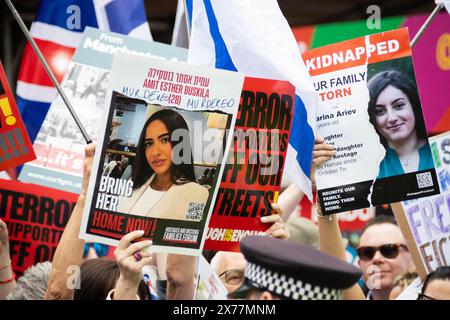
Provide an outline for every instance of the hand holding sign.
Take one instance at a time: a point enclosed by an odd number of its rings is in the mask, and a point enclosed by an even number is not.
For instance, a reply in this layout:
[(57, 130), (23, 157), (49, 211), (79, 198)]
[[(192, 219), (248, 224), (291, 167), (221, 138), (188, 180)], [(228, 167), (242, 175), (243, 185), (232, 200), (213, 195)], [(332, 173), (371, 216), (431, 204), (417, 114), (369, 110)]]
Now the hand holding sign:
[(142, 276), (141, 269), (152, 262), (152, 254), (148, 250), (153, 242), (148, 240), (132, 243), (131, 242), (140, 238), (144, 235), (144, 231), (133, 231), (124, 236), (120, 241), (114, 253), (120, 270), (120, 276), (115, 289), (114, 300), (122, 300), (135, 299)]
[(336, 154), (336, 150), (334, 146), (326, 143), (324, 138), (320, 137), (316, 137), (313, 152), (312, 166), (311, 173), (311, 179), (313, 186), (314, 192), (316, 188), (315, 178), (315, 174), (316, 168), (332, 158)]
[[(290, 234), (287, 228), (285, 223), (282, 218), (280, 214), (276, 213), (269, 216), (267, 216), (261, 217), (261, 222), (264, 223), (272, 223), (272, 225), (269, 229), (265, 231), (265, 234), (272, 237), (277, 238), (284, 240), (288, 240), (290, 236)], [(275, 208), (278, 208), (273, 203), (272, 208), (277, 212)]]
[(316, 137), (313, 152), (313, 165), (318, 166), (330, 159), (336, 154), (336, 151), (334, 146), (326, 143), (324, 138), (320, 137)]

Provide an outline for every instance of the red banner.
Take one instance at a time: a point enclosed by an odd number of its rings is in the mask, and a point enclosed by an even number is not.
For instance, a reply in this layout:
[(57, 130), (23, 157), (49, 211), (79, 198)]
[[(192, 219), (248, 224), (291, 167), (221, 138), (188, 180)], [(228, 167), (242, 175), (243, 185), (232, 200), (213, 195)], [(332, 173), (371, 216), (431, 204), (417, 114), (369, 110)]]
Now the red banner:
[(295, 89), (289, 82), (246, 77), (242, 93), (234, 134), (234, 139), (229, 152), (213, 213), (210, 220), (204, 250), (239, 251), (240, 240), (246, 235), (263, 233), (271, 225), (262, 224), (259, 217), (271, 215), (271, 203), (275, 201), (279, 191), (289, 139), (294, 109), (295, 95)]
[(20, 165), (24, 163), (35, 159), (36, 157), (30, 140), (19, 112), (5, 74), (2, 64), (0, 62), (0, 171)]
[(5, 180), (0, 180), (0, 217), (8, 226), (10, 245), (10, 249), (13, 269), (16, 273), (21, 274), (29, 267), (39, 262), (47, 261), (51, 261), (62, 234), (77, 200), (79, 195), (32, 184), (27, 184), (15, 181)]

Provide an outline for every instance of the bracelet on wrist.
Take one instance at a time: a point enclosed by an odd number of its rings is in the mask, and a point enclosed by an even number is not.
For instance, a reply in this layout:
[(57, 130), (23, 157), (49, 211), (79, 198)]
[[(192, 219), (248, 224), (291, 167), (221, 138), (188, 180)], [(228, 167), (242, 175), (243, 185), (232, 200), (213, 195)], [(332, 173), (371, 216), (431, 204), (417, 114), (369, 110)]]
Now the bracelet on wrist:
[(16, 273), (15, 275), (14, 271), (12, 271), (12, 276), (9, 278), (5, 280), (1, 281), (0, 280), (0, 285), (1, 285), (12, 282), (13, 281), (16, 279)]
[(321, 211), (320, 205), (318, 202), (316, 208), (317, 206), (316, 213), (317, 217), (321, 219), (326, 219), (330, 221), (332, 220), (332, 214), (327, 215), (323, 215)]

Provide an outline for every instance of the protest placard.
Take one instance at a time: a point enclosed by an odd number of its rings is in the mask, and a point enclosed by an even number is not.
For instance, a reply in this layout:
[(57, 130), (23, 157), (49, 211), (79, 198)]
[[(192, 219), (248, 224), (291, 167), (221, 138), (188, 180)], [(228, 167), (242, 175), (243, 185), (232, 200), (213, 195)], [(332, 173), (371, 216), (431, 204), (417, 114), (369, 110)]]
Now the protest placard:
[(440, 266), (446, 266), (450, 265), (450, 132), (449, 132), (430, 138), (431, 149), (439, 178), (439, 183), (442, 194), (415, 200), (411, 200), (393, 204), (392, 208), (407, 243), (418, 272), (422, 279), (429, 273)]
[[(343, 212), (337, 214), (338, 218), (339, 227), (342, 232), (347, 233), (357, 232), (361, 232), (366, 224), (369, 220), (375, 217), (375, 207), (368, 208), (351, 210)], [(317, 209), (316, 205), (312, 204), (306, 197), (303, 197), (295, 211), (299, 216), (310, 219), (316, 222), (318, 218), (316, 213)]]
[[(244, 77), (240, 73), (224, 71), (149, 58), (119, 54), (114, 57), (110, 84), (109, 105), (101, 123), (99, 142), (97, 147), (80, 236), (85, 239), (115, 245), (123, 235), (134, 230), (145, 230), (144, 238), (153, 240), (152, 251), (198, 255), (203, 245), (205, 232), (216, 194), (232, 135), (228, 131), (233, 132)], [(209, 179), (202, 179), (207, 168), (214, 174)]]
[(240, 240), (247, 235), (263, 234), (268, 228), (267, 224), (263, 224), (259, 218), (272, 214), (272, 205), (279, 193), (293, 117), (295, 96), (295, 88), (287, 81), (272, 80), (246, 77), (244, 83), (239, 110), (234, 133), (234, 141), (231, 146), (214, 209), (210, 222), (205, 244), (205, 250), (239, 251)]
[(32, 145), (10, 88), (2, 65), (0, 62), (0, 171), (15, 167), (36, 158)]
[[(72, 61), (62, 83), (63, 89), (92, 140), (97, 142), (98, 127), (102, 114), (109, 81), (109, 76), (114, 53), (121, 52), (133, 55), (147, 56), (175, 61), (185, 61), (187, 57), (187, 50), (155, 42), (146, 41), (114, 33), (86, 27), (79, 45), (73, 56)], [(85, 141), (61, 98), (58, 96), (52, 103), (40, 130), (33, 145), (38, 158), (24, 166), (19, 176), (19, 180), (75, 193), (80, 193), (82, 180)]]
[[(450, 40), (448, 13), (443, 10), (433, 18), (432, 23), (428, 24), (426, 30), (412, 49), (412, 55), (417, 85), (420, 90), (420, 97), (426, 125), (429, 135), (436, 135), (450, 130), (450, 103), (447, 90), (450, 81), (448, 44)], [(372, 28), (368, 20), (345, 21), (307, 26), (294, 27), (292, 30), (302, 52), (334, 43), (374, 33), (384, 32), (404, 27), (408, 28), (409, 34), (411, 39), (417, 34), (429, 17), (429, 13), (418, 14), (414, 13), (400, 16), (381, 16), (377, 28)]]
[(313, 79), (315, 88), (319, 96), (317, 118), (318, 134), (335, 147), (337, 154), (316, 169), (316, 178), (319, 200), (323, 214), (330, 214), (438, 194), (439, 188), (429, 145), (414, 73), (407, 29), (405, 28), (354, 39), (318, 48), (303, 54), (303, 58)]
[(202, 255), (198, 257), (197, 288), (194, 300), (226, 300), (228, 292), (219, 277), (212, 268), (206, 259)]
[(11, 257), (13, 269), (16, 273), (21, 274), (29, 267), (39, 262), (47, 261), (51, 261), (54, 253), (79, 195), (37, 185), (29, 184), (11, 180), (0, 180), (0, 217), (8, 226)]

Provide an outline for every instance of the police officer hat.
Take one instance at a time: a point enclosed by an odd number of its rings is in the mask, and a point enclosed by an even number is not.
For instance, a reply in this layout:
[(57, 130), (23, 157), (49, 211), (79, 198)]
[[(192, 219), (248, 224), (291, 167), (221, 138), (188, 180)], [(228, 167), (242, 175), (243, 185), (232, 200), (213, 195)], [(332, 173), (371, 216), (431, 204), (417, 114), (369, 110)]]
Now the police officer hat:
[(336, 300), (342, 298), (342, 290), (350, 287), (357, 282), (361, 275), (360, 269), (352, 265), (309, 246), (264, 236), (248, 236), (241, 240), (240, 248), (247, 261), (245, 272), (244, 284), (234, 292), (228, 295), (232, 298), (245, 298), (251, 289), (256, 289), (260, 291), (268, 291), (277, 296), (284, 299), (303, 300)]

